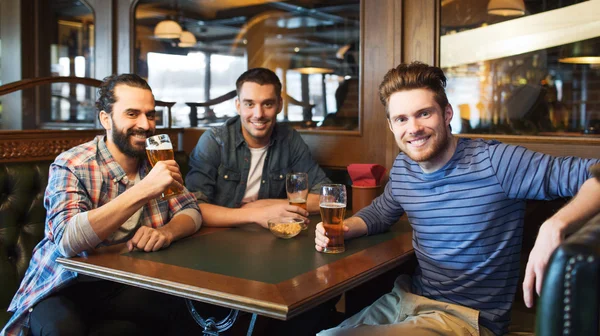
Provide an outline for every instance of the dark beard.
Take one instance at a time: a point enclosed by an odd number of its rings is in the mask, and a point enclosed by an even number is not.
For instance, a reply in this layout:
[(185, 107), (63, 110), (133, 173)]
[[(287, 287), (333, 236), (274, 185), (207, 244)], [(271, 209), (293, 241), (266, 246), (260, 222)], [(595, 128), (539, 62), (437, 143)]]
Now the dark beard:
[(130, 157), (139, 159), (144, 160), (146, 157), (146, 153), (145, 148), (140, 150), (137, 149), (131, 145), (130, 138), (131, 136), (139, 134), (146, 135), (144, 136), (148, 137), (152, 136), (152, 132), (148, 131), (138, 130), (129, 130), (125, 133), (118, 129), (114, 129), (112, 140), (120, 151), (126, 155)]

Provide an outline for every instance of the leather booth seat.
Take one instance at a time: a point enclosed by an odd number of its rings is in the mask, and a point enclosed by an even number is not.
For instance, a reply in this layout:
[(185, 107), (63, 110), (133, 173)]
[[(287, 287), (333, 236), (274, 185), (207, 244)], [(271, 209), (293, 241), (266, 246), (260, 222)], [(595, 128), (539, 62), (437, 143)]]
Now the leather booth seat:
[(540, 299), (537, 306), (536, 331), (536, 336), (573, 335), (599, 335), (600, 311), (600, 285), (599, 281), (600, 269), (600, 214), (587, 223), (584, 227), (569, 237), (552, 255), (545, 276)]
[(0, 326), (4, 325), (10, 317), (6, 310), (19, 285), (22, 278), (29, 264), (33, 248), (42, 239), (44, 231), (45, 211), (43, 204), (43, 198), (48, 179), (48, 172), (51, 161), (43, 161), (41, 162), (13, 163), (0, 163)]

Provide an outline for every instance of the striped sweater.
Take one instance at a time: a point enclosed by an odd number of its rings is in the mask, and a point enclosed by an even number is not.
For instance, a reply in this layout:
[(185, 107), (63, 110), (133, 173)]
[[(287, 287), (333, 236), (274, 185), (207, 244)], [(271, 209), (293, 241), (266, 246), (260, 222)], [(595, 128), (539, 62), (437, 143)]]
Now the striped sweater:
[(584, 181), (591, 177), (588, 167), (600, 161), (567, 157), (555, 157), (530, 151), (522, 147), (503, 144), (497, 141), (473, 140), (460, 138), (455, 153), (444, 167), (433, 173), (424, 174), (418, 164), (402, 153), (395, 160), (385, 192), (370, 205), (356, 214), (366, 222), (369, 235), (385, 231), (406, 211), (413, 230), (413, 244), (419, 264), (413, 280), (413, 292), (435, 300), (463, 305), (480, 311), (480, 323), (496, 334), (506, 334), (510, 319), (510, 310), (519, 282), (520, 253), (522, 240), (525, 203), (527, 199), (546, 200), (574, 196)]

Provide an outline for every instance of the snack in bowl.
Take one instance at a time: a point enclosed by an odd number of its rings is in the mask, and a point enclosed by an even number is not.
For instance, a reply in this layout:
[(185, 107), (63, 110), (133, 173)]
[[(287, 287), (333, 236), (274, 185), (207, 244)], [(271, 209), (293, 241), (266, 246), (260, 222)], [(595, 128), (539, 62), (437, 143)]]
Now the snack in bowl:
[(294, 237), (300, 233), (304, 224), (304, 220), (300, 218), (288, 217), (276, 217), (268, 220), (268, 225), (271, 232), (277, 237), (286, 239)]

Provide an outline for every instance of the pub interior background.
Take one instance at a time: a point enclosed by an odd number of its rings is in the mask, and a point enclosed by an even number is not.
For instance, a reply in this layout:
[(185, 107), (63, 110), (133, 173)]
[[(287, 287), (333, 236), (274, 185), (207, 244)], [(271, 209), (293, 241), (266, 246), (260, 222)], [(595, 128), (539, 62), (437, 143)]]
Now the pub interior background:
[[(162, 109), (159, 132), (168, 133), (179, 149), (190, 153), (203, 131), (235, 114), (233, 103), (236, 77), (249, 67), (264, 66), (276, 71), (283, 83), (285, 104), (279, 120), (296, 126), (320, 166), (344, 172), (350, 163), (375, 163), (390, 168), (398, 152), (376, 90), (386, 72), (400, 63), (416, 60), (441, 66), (448, 76), (447, 94), (456, 114), (451, 126), (456, 136), (491, 138), (557, 156), (600, 157), (600, 0), (297, 0), (293, 1), (235, 0), (0, 0), (0, 97), (0, 158), (3, 162), (51, 160), (58, 154), (103, 132), (96, 121), (94, 81), (114, 73), (136, 72), (148, 80)], [(67, 82), (47, 79), (63, 76), (77, 77), (82, 80)], [(493, 12), (494, 7), (515, 6), (510, 12)], [(177, 30), (173, 35), (159, 36), (164, 27)], [(25, 89), (13, 91), (9, 84), (20, 81)], [(41, 79), (41, 85), (30, 85), (34, 79)]]
[[(401, 62), (417, 60), (443, 67), (448, 77), (448, 97), (456, 113), (451, 125), (456, 135), (495, 138), (556, 155), (600, 156), (600, 8), (599, 1), (555, 0), (376, 0), (372, 1), (320, 0), (274, 1), (263, 0), (0, 0), (0, 83), (5, 84), (25, 79), (58, 76), (74, 76), (100, 79), (112, 73), (135, 72), (148, 79), (157, 100), (172, 104), (170, 113), (161, 114), (160, 127), (170, 128), (180, 135), (179, 148), (189, 152), (206, 127), (217, 125), (235, 114), (233, 92), (238, 74), (251, 67), (262, 66), (275, 70), (284, 85), (284, 110), (277, 118), (298, 128), (321, 165), (339, 169), (356, 162), (379, 163), (389, 168), (398, 151), (386, 126), (385, 115), (377, 96), (377, 87), (386, 71)], [(1, 95), (0, 129), (13, 140), (30, 130), (71, 132), (78, 130), (98, 131), (99, 127), (94, 111), (95, 87), (71, 83), (52, 83)], [(516, 7), (513, 12), (493, 13), (493, 7), (506, 7), (504, 2)], [(580, 61), (569, 57), (580, 53), (597, 56)]]

